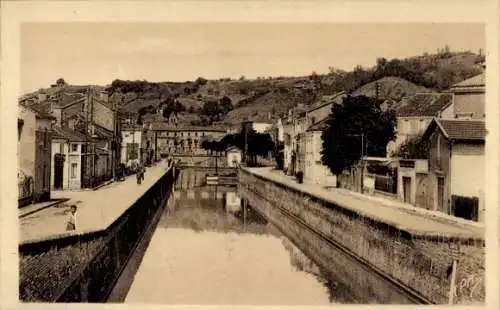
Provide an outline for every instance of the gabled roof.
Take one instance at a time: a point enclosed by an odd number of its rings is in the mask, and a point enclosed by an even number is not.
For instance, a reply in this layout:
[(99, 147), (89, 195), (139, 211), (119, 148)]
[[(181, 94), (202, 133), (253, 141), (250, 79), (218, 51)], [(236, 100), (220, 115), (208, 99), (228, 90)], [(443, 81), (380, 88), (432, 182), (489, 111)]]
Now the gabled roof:
[(451, 89), (458, 88), (477, 87), (484, 87), (485, 85), (485, 74), (483, 73), (465, 80), (459, 83), (452, 85)]
[(86, 140), (86, 136), (78, 132), (74, 131), (69, 128), (55, 126), (51, 129), (53, 129), (52, 135), (52, 139), (62, 139), (67, 140), (71, 142), (85, 142)]
[(31, 111), (35, 114), (36, 118), (43, 119), (55, 120), (56, 118), (50, 114), (45, 111), (44, 111), (35, 105), (31, 105), (29, 106), (23, 103), (19, 103), (19, 105)]
[(437, 116), (438, 112), (447, 106), (452, 103), (452, 95), (448, 93), (418, 93), (413, 96), (409, 98), (402, 101), (402, 102), (396, 110), (397, 117), (401, 117), (424, 116), (433, 117)]
[(330, 119), (329, 117), (328, 117), (314, 124), (307, 129), (307, 132), (319, 131), (323, 131), (324, 130), (328, 127), (328, 123)]
[(113, 131), (108, 130), (105, 128), (94, 123), (93, 125), (94, 127), (94, 134), (98, 136), (100, 138), (105, 138), (103, 139), (109, 138), (113, 138), (114, 134)]
[(423, 135), (423, 139), (428, 139), (435, 130), (439, 129), (447, 139), (454, 141), (466, 142), (475, 143), (484, 143), (486, 134), (487, 133), (484, 120), (469, 120), (447, 119), (440, 119), (434, 118), (427, 128)]
[(306, 112), (310, 112), (331, 104), (334, 103), (340, 103), (343, 97), (346, 93), (342, 91), (332, 95), (323, 96), (320, 100), (313, 104)]

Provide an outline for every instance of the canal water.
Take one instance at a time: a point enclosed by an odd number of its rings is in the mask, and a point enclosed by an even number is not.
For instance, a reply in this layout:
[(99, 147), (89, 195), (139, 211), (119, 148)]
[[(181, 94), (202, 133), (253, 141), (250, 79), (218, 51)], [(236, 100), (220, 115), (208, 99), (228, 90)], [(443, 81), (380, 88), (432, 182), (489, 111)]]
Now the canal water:
[(249, 206), (245, 207), (236, 193), (236, 187), (212, 186), (203, 185), (205, 174), (201, 171), (186, 169), (181, 171), (169, 201), (154, 233), (125, 300), (126, 303), (193, 304), (288, 305), (325, 305), (342, 301), (339, 292), (335, 292), (335, 284), (326, 280), (319, 268), (263, 217)]

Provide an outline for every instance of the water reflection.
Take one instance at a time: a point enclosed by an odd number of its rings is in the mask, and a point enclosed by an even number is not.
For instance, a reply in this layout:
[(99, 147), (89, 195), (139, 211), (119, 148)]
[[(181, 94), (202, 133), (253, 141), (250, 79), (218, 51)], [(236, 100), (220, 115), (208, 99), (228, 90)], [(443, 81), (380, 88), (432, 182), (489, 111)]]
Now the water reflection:
[(311, 261), (260, 214), (241, 200), (234, 187), (225, 187), (203, 186), (203, 175), (189, 171), (181, 171), (182, 178), (178, 179), (174, 192), (158, 225), (125, 302), (137, 302), (179, 304), (252, 304), (315, 305), (332, 303), (331, 285), (323, 279), (321, 270)]

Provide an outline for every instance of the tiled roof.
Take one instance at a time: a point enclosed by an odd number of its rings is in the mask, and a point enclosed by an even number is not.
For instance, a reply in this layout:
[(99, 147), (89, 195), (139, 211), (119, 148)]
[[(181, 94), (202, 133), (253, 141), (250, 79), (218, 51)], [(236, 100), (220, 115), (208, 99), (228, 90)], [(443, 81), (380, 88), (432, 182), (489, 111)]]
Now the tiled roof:
[(446, 134), (450, 139), (455, 140), (484, 140), (486, 135), (486, 129), (484, 121), (466, 120), (439, 120), (438, 122), (440, 123)]
[(85, 98), (84, 94), (78, 93), (60, 93), (56, 101), (56, 105), (59, 107), (63, 108), (73, 104), (79, 102), (83, 101)]
[(424, 134), (424, 138), (428, 138), (433, 131), (438, 127), (448, 139), (456, 141), (484, 142), (486, 134), (486, 129), (484, 120), (466, 120), (444, 119), (434, 119), (432, 123), (429, 126)]
[(474, 87), (480, 87), (485, 86), (485, 74), (483, 73), (479, 75), (478, 75), (463, 81), (459, 83), (453, 85), (452, 88)]
[(55, 117), (48, 113), (42, 109), (41, 109), (35, 105), (31, 105), (29, 106), (23, 103), (20, 103), (19, 105), (34, 112), (37, 118), (46, 119), (51, 119), (51, 120), (55, 119)]
[(152, 130), (178, 131), (207, 131), (226, 132), (226, 129), (222, 127), (210, 126), (197, 126), (185, 125), (181, 124), (177, 126), (162, 122), (151, 123)]
[(94, 129), (94, 134), (98, 136), (100, 138), (112, 138), (113, 136), (113, 132), (106, 129), (98, 125), (94, 124), (93, 123)]
[[(143, 126), (142, 125), (138, 125), (126, 124), (124, 126), (123, 124), (121, 130), (124, 131), (141, 131), (143, 130)], [(146, 126), (146, 128), (149, 128), (149, 126)]]
[(425, 116), (437, 116), (438, 112), (448, 105), (452, 102), (452, 94), (436, 93), (419, 93), (403, 101), (401, 105), (396, 109), (396, 113), (398, 117)]
[(55, 126), (51, 129), (53, 129), (52, 138), (55, 139), (63, 139), (67, 140), (71, 142), (83, 142), (87, 141), (85, 135), (67, 128), (59, 127)]
[(317, 131), (322, 131), (328, 127), (328, 123), (330, 119), (328, 118), (326, 118), (314, 124), (307, 129), (308, 132)]
[(331, 95), (324, 96), (318, 101), (311, 106), (308, 110), (308, 112), (315, 110), (329, 104), (336, 103), (340, 103), (342, 99), (345, 94), (345, 92), (341, 92)]

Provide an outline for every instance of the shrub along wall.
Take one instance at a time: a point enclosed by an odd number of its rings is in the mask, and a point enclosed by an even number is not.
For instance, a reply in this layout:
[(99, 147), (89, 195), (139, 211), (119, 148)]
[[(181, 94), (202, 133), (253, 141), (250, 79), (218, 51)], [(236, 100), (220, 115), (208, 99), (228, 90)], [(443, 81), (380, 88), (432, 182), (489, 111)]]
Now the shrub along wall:
[[(443, 236), (418, 237), (410, 233), (360, 215), (347, 209), (254, 175), (244, 170), (240, 170), (239, 178), (241, 191), (244, 198), (251, 197), (262, 197), (249, 203), (254, 207), (267, 206), (267, 212), (272, 215), (270, 210), (280, 208), (296, 216), (310, 227), (346, 248), (368, 264), (380, 270), (385, 274), (399, 281), (408, 287), (418, 292), (433, 303), (444, 304), (448, 302), (450, 283), (449, 274), (453, 259), (457, 254), (449, 245), (460, 245), (458, 257), (455, 297), (455, 303), (484, 302), (485, 297), (484, 276), (484, 240), (463, 239), (451, 240)], [(285, 217), (281, 216), (276, 218), (287, 229), (294, 229), (294, 222), (286, 222)], [(310, 241), (306, 247), (310, 247), (312, 251), (321, 251), (321, 247), (317, 247), (318, 237), (314, 242)], [(380, 299), (387, 299), (382, 292), (374, 293)], [(335, 258), (325, 261), (326, 265), (334, 263)], [(300, 237), (305, 230), (301, 229), (296, 238)], [(342, 275), (349, 278), (349, 271)], [(350, 277), (355, 281), (356, 277)]]
[(120, 274), (144, 233), (149, 227), (154, 216), (163, 210), (175, 177), (173, 169), (171, 169), (106, 230), (90, 234), (72, 236), (65, 238), (37, 242), (23, 245), (19, 247), (20, 263), (20, 280), (19, 284), (20, 300), (27, 302), (45, 301), (60, 302), (104, 302), (107, 298)]

